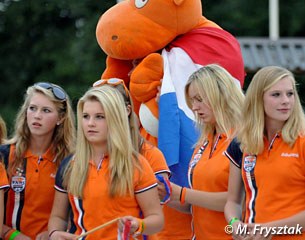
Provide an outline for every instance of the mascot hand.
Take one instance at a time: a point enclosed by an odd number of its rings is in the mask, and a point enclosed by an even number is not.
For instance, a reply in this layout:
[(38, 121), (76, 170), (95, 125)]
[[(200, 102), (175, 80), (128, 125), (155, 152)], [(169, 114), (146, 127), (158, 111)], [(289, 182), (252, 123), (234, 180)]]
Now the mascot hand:
[(135, 99), (139, 102), (143, 103), (155, 98), (158, 92), (158, 88), (161, 84), (161, 80), (163, 77), (163, 59), (161, 55), (157, 53), (152, 53), (147, 56), (136, 66), (132, 72), (130, 79), (130, 90)]
[(132, 61), (126, 60), (121, 60), (112, 58), (108, 56), (106, 62), (106, 68), (104, 72), (103, 73), (101, 78), (105, 79), (114, 78), (114, 77), (122, 79), (125, 83), (127, 87), (129, 83), (129, 74), (133, 67), (133, 65)]
[(139, 116), (142, 126), (146, 131), (148, 133), (152, 136), (154, 137), (158, 137), (158, 123), (159, 125), (158, 116), (159, 118), (158, 109), (158, 105), (154, 97), (153, 99), (141, 104), (139, 112)]

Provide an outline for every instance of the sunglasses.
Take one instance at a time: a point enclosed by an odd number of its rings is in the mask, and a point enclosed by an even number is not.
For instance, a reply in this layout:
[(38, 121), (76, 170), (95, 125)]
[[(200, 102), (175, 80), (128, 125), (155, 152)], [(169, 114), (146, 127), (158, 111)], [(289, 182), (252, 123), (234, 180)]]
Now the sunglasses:
[(35, 83), (34, 86), (36, 86), (49, 90), (51, 90), (55, 98), (61, 101), (66, 101), (67, 97), (67, 95), (64, 90), (60, 87), (51, 83), (45, 82), (38, 82), (40, 83)]
[(124, 90), (126, 94), (126, 97), (129, 98), (129, 92), (123, 80), (118, 78), (111, 78), (109, 79), (103, 79), (97, 80), (97, 81), (93, 83), (93, 87), (98, 87), (104, 85), (110, 85), (115, 87), (119, 85), (123, 86)]

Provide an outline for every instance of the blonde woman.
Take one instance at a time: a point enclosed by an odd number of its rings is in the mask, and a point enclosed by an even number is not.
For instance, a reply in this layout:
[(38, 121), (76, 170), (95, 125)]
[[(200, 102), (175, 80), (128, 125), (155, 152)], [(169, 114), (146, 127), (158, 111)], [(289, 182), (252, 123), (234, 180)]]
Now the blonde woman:
[(243, 103), (244, 97), (242, 91), (235, 82), (234, 78), (221, 66), (214, 64), (210, 64), (199, 69), (190, 76), (185, 88), (185, 94), (187, 103), (194, 113), (196, 117), (197, 126), (201, 134), (198, 140), (191, 160), (189, 164), (188, 177), (190, 188), (181, 187), (172, 183), (173, 191), (169, 205), (181, 211), (192, 213), (193, 221), (193, 235), (192, 239), (230, 239), (231, 237), (224, 232), (224, 228), (227, 224), (223, 213), (227, 195), (228, 180), (229, 172), (229, 162), (223, 154), (230, 142), (235, 136), (240, 125), (241, 111), (240, 107)]
[(8, 144), (0, 146), (0, 152), (3, 157), (9, 175), (10, 189), (7, 193), (5, 224), (2, 233), (2, 237), (6, 239), (48, 239), (47, 227), (49, 217), (52, 207), (55, 190), (54, 189), (55, 176), (58, 167), (63, 158), (74, 152), (74, 139), (75, 133), (74, 116), (68, 96), (64, 90), (59, 86), (48, 82), (41, 82), (35, 84), (27, 89), (24, 102), (19, 111), (16, 118), (15, 129), (13, 137), (9, 139)]
[[(118, 218), (120, 232), (128, 219), (131, 224), (130, 235), (152, 234), (159, 231), (163, 225), (163, 214), (159, 203), (157, 191), (157, 183), (152, 170), (147, 161), (134, 150), (131, 140), (127, 111), (121, 93), (112, 87), (106, 86), (89, 89), (79, 101), (77, 109), (78, 126), (76, 150), (72, 160), (63, 165), (56, 178), (56, 187), (57, 191), (49, 224), (49, 239), (75, 239), (75, 235), (81, 235), (100, 225)], [(85, 239), (118, 239), (117, 224), (113, 224), (87, 235)], [(72, 226), (69, 233), (66, 232), (69, 202), (72, 207)], [(145, 216), (141, 219), (140, 212)]]
[[(248, 88), (243, 109), (243, 116), (240, 126), (240, 131), (236, 140), (232, 142), (226, 152), (226, 156), (230, 159), (230, 174), (228, 199), (225, 208), (226, 219), (234, 228), (233, 239), (305, 239), (305, 234), (301, 234), (305, 228), (305, 118), (296, 88), (296, 82), (291, 72), (281, 67), (269, 66), (261, 69), (254, 76)], [(238, 226), (243, 227), (251, 234), (242, 235), (237, 230)], [(244, 193), (246, 197), (244, 218), (242, 218), (242, 201)], [(285, 231), (279, 232), (280, 228), (286, 228), (286, 236), (281, 236)]]

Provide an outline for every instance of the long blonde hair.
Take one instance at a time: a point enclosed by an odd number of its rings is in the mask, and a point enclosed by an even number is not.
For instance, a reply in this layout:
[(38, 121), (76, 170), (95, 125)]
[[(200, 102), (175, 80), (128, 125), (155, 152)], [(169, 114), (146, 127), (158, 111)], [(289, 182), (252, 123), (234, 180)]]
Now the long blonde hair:
[(31, 134), (27, 122), (27, 110), (29, 106), (31, 100), (34, 94), (38, 93), (42, 94), (55, 104), (57, 110), (60, 118), (63, 122), (59, 125), (56, 125), (53, 133), (52, 140), (53, 152), (55, 156), (56, 161), (56, 165), (59, 166), (60, 162), (68, 155), (74, 151), (75, 129), (75, 118), (68, 95), (66, 93), (66, 98), (64, 101), (56, 98), (53, 93), (50, 89), (46, 89), (42, 87), (36, 85), (28, 87), (24, 96), (24, 102), (19, 111), (16, 118), (15, 123), (14, 133), (12, 138), (7, 141), (8, 144), (15, 144), (16, 146), (15, 150), (13, 154), (14, 158), (9, 165), (9, 173), (12, 174), (15, 168), (19, 166), (23, 163), (24, 159), (24, 155), (27, 150), (29, 146)]
[(84, 103), (88, 101), (96, 101), (100, 103), (103, 108), (108, 128), (107, 145), (110, 162), (109, 167), (110, 181), (109, 194), (111, 197), (119, 195), (120, 196), (128, 193), (132, 196), (134, 191), (133, 186), (133, 181), (134, 167), (140, 167), (137, 153), (134, 149), (131, 140), (128, 118), (123, 98), (119, 91), (106, 85), (89, 89), (79, 101), (77, 108), (77, 115), (78, 125), (76, 147), (76, 151), (74, 157), (65, 174), (68, 192), (78, 197), (83, 198), (83, 189), (88, 176), (89, 162), (92, 156), (92, 148), (85, 136), (83, 131), (82, 124), (83, 111)]
[[(185, 87), (185, 94), (186, 102), (189, 108), (192, 108), (192, 103), (189, 94), (189, 89), (192, 84), (197, 89), (202, 100), (206, 99), (212, 110), (216, 120), (219, 131), (225, 134), (230, 140), (234, 137), (240, 124), (240, 119), (242, 114), (241, 109), (244, 99), (244, 95), (241, 89), (237, 84), (232, 76), (222, 67), (216, 64), (211, 64), (203, 67), (198, 70), (191, 75), (188, 80)], [(215, 124), (210, 123), (208, 124), (202, 124), (195, 112), (197, 128), (202, 132), (197, 144), (202, 144), (209, 134), (213, 134), (215, 130)]]
[(6, 124), (2, 117), (0, 115), (0, 144), (3, 144), (7, 137), (7, 131)]
[(295, 102), (293, 109), (290, 116), (282, 128), (282, 139), (288, 144), (292, 146), (297, 138), (297, 137), (305, 134), (305, 119), (304, 114), (297, 91), (295, 79), (291, 72), (284, 68), (276, 66), (268, 66), (259, 70), (254, 76), (247, 90), (246, 94), (245, 103), (243, 109), (243, 122), (241, 125), (241, 129), (238, 135), (238, 139), (241, 143), (241, 149), (245, 152), (253, 154), (258, 154), (262, 152), (264, 148), (264, 140), (263, 142), (265, 127), (265, 115), (263, 97), (265, 92), (267, 91), (275, 84), (285, 77), (289, 77), (291, 80), (294, 92)]
[(117, 85), (107, 85), (115, 88), (121, 93), (124, 99), (125, 105), (127, 109), (130, 105), (130, 113), (128, 117), (130, 130), (131, 138), (134, 149), (138, 152), (141, 152), (141, 143), (140, 139), (142, 139), (139, 132), (139, 124), (137, 116), (134, 111), (134, 107), (133, 102), (130, 96), (130, 94), (126, 87), (123, 86), (124, 82), (122, 80), (122, 83)]

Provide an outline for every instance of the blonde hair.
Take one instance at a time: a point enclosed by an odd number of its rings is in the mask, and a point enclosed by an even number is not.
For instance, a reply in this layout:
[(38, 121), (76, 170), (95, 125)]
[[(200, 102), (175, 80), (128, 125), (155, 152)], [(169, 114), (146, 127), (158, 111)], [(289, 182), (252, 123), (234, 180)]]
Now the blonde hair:
[(7, 137), (7, 131), (6, 124), (2, 117), (0, 115), (0, 144), (3, 144)]
[(55, 126), (52, 139), (53, 152), (55, 155), (56, 161), (56, 165), (59, 166), (60, 162), (68, 155), (74, 151), (75, 129), (75, 117), (70, 102), (68, 95), (66, 93), (66, 100), (63, 101), (56, 98), (50, 89), (46, 89), (35, 85), (27, 88), (24, 98), (24, 102), (19, 111), (16, 118), (15, 123), (14, 133), (12, 138), (7, 141), (8, 144), (15, 144), (16, 146), (15, 150), (13, 154), (14, 158), (14, 161), (11, 161), (9, 165), (9, 173), (12, 174), (15, 168), (19, 166), (23, 163), (24, 155), (27, 150), (28, 149), (31, 135), (27, 122), (27, 110), (29, 106), (31, 100), (34, 94), (38, 93), (42, 94), (55, 104), (57, 110), (62, 123)]
[(134, 111), (134, 105), (129, 92), (127, 92), (127, 89), (123, 87), (124, 82), (121, 83), (123, 84), (115, 85), (107, 85), (116, 88), (122, 95), (124, 99), (125, 105), (126, 107), (130, 106), (131, 110), (129, 116), (128, 116), (130, 131), (132, 143), (135, 150), (135, 151), (140, 152), (141, 150), (141, 143), (140, 139), (142, 139), (142, 138), (139, 132), (139, 124), (137, 116)]
[[(202, 100), (206, 99), (212, 110), (216, 120), (219, 131), (225, 134), (230, 140), (234, 137), (240, 124), (240, 119), (242, 114), (241, 110), (241, 106), (243, 103), (244, 95), (241, 89), (237, 84), (232, 76), (222, 67), (216, 64), (212, 64), (202, 67), (191, 75), (188, 80), (185, 87), (185, 94), (186, 102), (189, 108), (192, 108), (192, 103), (189, 94), (189, 89), (192, 84), (197, 89)], [(215, 124), (210, 123), (202, 124), (195, 111), (196, 122), (197, 128), (202, 132), (197, 144), (202, 144), (209, 134), (213, 134), (215, 130)]]
[(282, 128), (282, 137), (284, 141), (291, 146), (293, 145), (298, 136), (305, 134), (305, 119), (304, 114), (296, 88), (295, 78), (291, 72), (284, 68), (276, 66), (269, 66), (261, 69), (255, 74), (247, 90), (246, 94), (245, 103), (243, 109), (243, 122), (241, 125), (241, 129), (238, 135), (238, 139), (241, 143), (241, 147), (242, 151), (253, 154), (258, 154), (262, 152), (264, 148), (264, 140), (263, 142), (265, 127), (265, 116), (263, 96), (265, 92), (269, 90), (271, 87), (284, 78), (287, 77), (291, 80), (294, 93), (295, 103), (290, 116)]
[(133, 196), (133, 181), (134, 167), (140, 167), (137, 154), (133, 147), (131, 140), (127, 113), (121, 93), (114, 88), (104, 85), (102, 86), (89, 89), (79, 101), (77, 108), (77, 116), (78, 124), (76, 148), (74, 159), (67, 169), (65, 175), (65, 181), (67, 184), (68, 191), (74, 195), (81, 198), (83, 197), (83, 189), (88, 176), (89, 161), (92, 156), (92, 149), (90, 144), (86, 138), (83, 131), (82, 124), (83, 111), (84, 103), (88, 101), (96, 101), (100, 103), (103, 108), (108, 128), (107, 145), (110, 162), (109, 166), (110, 180), (109, 195), (112, 197), (118, 195), (120, 196), (128, 193)]

